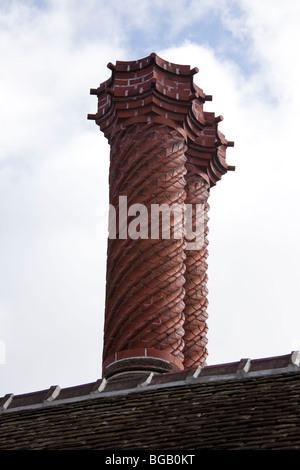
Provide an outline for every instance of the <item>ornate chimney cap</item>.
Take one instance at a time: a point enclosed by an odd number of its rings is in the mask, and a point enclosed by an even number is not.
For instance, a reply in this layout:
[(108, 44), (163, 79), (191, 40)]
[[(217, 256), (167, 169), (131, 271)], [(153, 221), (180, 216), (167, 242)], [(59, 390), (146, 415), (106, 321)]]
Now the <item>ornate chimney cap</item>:
[(184, 135), (188, 144), (187, 158), (196, 171), (202, 171), (209, 175), (210, 185), (214, 186), (221, 177), (228, 171), (234, 170), (233, 166), (228, 165), (226, 161), (226, 149), (234, 143), (227, 140), (223, 134), (218, 130), (218, 124), (223, 120), (223, 116), (217, 116), (213, 113), (204, 111), (203, 106), (206, 101), (212, 100), (212, 96), (204, 93), (202, 89), (195, 84), (193, 77), (199, 71), (196, 67), (192, 69), (187, 65), (181, 65), (169, 62), (161, 58), (156, 53), (152, 53), (148, 56), (134, 61), (117, 61), (116, 64), (109, 63), (108, 67), (112, 72), (111, 77), (100, 85), (97, 89), (91, 89), (90, 93), (98, 96), (98, 110), (96, 114), (89, 114), (87, 119), (93, 119), (103, 132), (109, 142), (113, 139), (114, 135), (130, 125), (141, 123), (159, 123), (176, 129)]

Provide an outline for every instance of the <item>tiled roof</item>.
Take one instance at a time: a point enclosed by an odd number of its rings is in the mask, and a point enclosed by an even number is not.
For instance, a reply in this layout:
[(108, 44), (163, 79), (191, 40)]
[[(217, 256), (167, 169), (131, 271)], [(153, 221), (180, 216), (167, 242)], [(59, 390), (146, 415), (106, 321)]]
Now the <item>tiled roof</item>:
[(177, 373), (131, 375), (63, 389), (55, 386), (43, 391), (18, 396), (8, 395), (0, 399), (0, 449), (18, 450), (23, 449), (47, 450), (88, 449), (157, 449), (214, 449), (300, 449), (300, 357), (298, 351), (288, 355), (254, 360), (244, 359), (238, 362), (182, 371)]

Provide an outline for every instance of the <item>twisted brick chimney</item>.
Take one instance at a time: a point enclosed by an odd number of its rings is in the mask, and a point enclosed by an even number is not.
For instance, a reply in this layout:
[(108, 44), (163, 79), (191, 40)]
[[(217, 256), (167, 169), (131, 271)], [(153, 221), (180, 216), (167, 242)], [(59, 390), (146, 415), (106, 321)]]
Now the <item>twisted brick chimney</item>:
[[(108, 140), (110, 146), (109, 203), (115, 210), (115, 236), (109, 237), (107, 256), (106, 300), (103, 355), (103, 376), (107, 378), (117, 373), (144, 370), (158, 372), (174, 371), (204, 365), (207, 357), (207, 286), (207, 239), (208, 203), (209, 191), (226, 172), (235, 168), (227, 165), (225, 158), (226, 148), (233, 145), (218, 130), (218, 122), (224, 118), (203, 110), (204, 102), (213, 99), (193, 83), (193, 75), (199, 71), (188, 66), (169, 63), (153, 53), (148, 57), (130, 62), (117, 61), (116, 65), (108, 64), (112, 72), (111, 77), (90, 93), (98, 96), (98, 112), (87, 117), (94, 120)], [(184, 215), (187, 205), (200, 207), (203, 230), (202, 242), (193, 249), (187, 249), (189, 243), (186, 231), (179, 237), (177, 230), (181, 215), (171, 214), (169, 235), (162, 232), (162, 219), (156, 219), (158, 231), (153, 229), (154, 219), (150, 214), (153, 208), (176, 207), (179, 214), (182, 208)], [(197, 224), (196, 211), (192, 212), (192, 228)], [(135, 228), (130, 237), (130, 226)]]

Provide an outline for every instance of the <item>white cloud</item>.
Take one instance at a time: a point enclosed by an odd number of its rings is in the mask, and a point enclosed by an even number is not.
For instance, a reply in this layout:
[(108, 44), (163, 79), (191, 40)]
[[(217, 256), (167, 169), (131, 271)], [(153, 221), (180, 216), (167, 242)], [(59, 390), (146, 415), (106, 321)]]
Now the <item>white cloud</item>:
[(13, 2), (8, 12), (0, 9), (0, 15), (4, 25), (1, 31), (0, 44), (2, 63), (0, 105), (1, 112), (0, 179), (0, 194), (1, 228), (0, 239), (1, 267), (0, 271), (1, 325), (0, 331), (7, 346), (7, 363), (2, 374), (1, 387), (12, 389), (16, 393), (46, 386), (52, 379), (68, 385), (69, 372), (78, 377), (78, 382), (92, 380), (101, 374), (101, 349), (105, 278), (106, 245), (99, 239), (99, 208), (108, 198), (108, 169), (109, 151), (107, 142), (93, 122), (87, 121), (86, 114), (95, 112), (97, 104), (95, 97), (90, 97), (89, 88), (95, 87), (110, 75), (105, 65), (116, 56), (121, 58), (124, 51), (112, 33), (98, 44), (84, 35), (76, 37), (76, 27), (79, 23), (78, 11), (74, 7), (68, 10), (66, 2), (53, 2), (54, 9), (39, 10), (20, 2)]
[[(225, 116), (220, 128), (237, 145), (228, 151), (228, 162), (236, 166), (236, 172), (227, 174), (211, 193), (209, 280), (210, 295), (209, 342), (210, 362), (237, 360), (244, 355), (253, 357), (288, 353), (295, 342), (294, 330), (299, 328), (297, 291), (300, 278), (298, 241), (300, 233), (298, 202), (299, 198), (298, 179), (299, 162), (297, 146), (300, 61), (298, 51), (298, 2), (289, 2), (289, 8), (281, 2), (231, 1), (207, 2), (64, 1), (47, 1), (47, 8), (32, 2), (0, 2), (0, 43), (1, 63), (0, 86), (0, 221), (0, 337), (6, 346), (6, 363), (2, 368), (1, 393), (31, 391), (57, 383), (61, 386), (73, 385), (98, 378), (101, 373), (101, 346), (104, 303), (106, 248), (106, 206), (108, 198), (108, 144), (92, 121), (86, 121), (86, 114), (96, 112), (96, 98), (89, 96), (89, 90), (108, 78), (107, 62), (138, 58), (135, 51), (144, 45), (135, 43), (133, 39), (143, 23), (147, 22), (147, 48), (151, 41), (151, 24), (159, 47), (156, 52), (168, 60), (198, 67), (200, 71), (194, 78), (197, 84), (215, 99), (205, 107)], [(250, 66), (246, 74), (224, 45), (214, 49), (201, 34), (201, 19), (211, 11), (231, 33), (229, 44), (236, 38), (236, 47)], [(199, 22), (199, 40), (185, 41), (185, 30)], [(178, 31), (172, 30), (172, 15), (176, 15)], [(173, 48), (159, 37), (172, 39)], [(163, 14), (165, 22), (162, 30), (160, 19)]]
[(215, 111), (225, 117), (220, 127), (228, 138), (235, 141), (235, 148), (227, 150), (227, 158), (230, 164), (236, 165), (236, 172), (227, 174), (211, 193), (209, 279), (209, 363), (238, 360), (237, 354), (255, 357), (288, 353), (294, 346), (294, 330), (299, 328), (297, 291), (300, 279), (298, 241), (300, 234), (300, 219), (298, 205), (300, 195), (297, 182), (300, 166), (295, 138), (298, 132), (299, 72), (299, 54), (286, 52), (293, 50), (299, 42), (298, 24), (299, 16), (296, 4), (290, 10), (279, 4), (272, 5), (272, 15), (267, 14), (267, 2), (245, 2), (247, 15), (239, 20), (235, 16), (226, 18), (227, 26), (243, 39), (248, 38), (247, 45), (257, 66), (247, 75), (229, 57), (222, 61), (213, 49), (186, 42), (182, 47), (161, 50), (161, 54), (169, 60), (179, 63), (188, 63), (199, 68), (199, 73), (194, 78), (197, 84), (214, 97), (212, 104), (206, 104), (206, 109)]
[(1, 340), (0, 341), (0, 365), (3, 364), (5, 364), (6, 360), (6, 353), (5, 355), (6, 351), (5, 342)]

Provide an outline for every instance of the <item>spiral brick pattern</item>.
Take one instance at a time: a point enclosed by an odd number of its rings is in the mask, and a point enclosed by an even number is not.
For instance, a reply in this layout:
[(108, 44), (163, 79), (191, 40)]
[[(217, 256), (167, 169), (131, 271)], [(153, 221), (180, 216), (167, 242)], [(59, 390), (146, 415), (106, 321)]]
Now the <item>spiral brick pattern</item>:
[(203, 239), (199, 250), (186, 250), (185, 295), (184, 300), (185, 306), (184, 313), (185, 317), (184, 328), (185, 332), (184, 337), (185, 346), (184, 351), (184, 367), (188, 368), (200, 366), (204, 366), (207, 355), (207, 339), (206, 334), (208, 329), (207, 324), (207, 320), (208, 316), (207, 311), (208, 301), (207, 296), (208, 292), (207, 287), (207, 282), (208, 278), (207, 273), (208, 241), (207, 237), (208, 233), (208, 209), (209, 185), (205, 179), (191, 171), (188, 171), (186, 177), (187, 184), (186, 187), (186, 204), (201, 204), (201, 215), (204, 233)]
[[(185, 268), (184, 239), (173, 239), (171, 226), (171, 238), (153, 240), (150, 236), (150, 216), (148, 222), (149, 238), (136, 240), (126, 239), (109, 240), (107, 278), (111, 281), (107, 284), (104, 338), (104, 360), (115, 352), (140, 348), (151, 348), (159, 350), (166, 350), (183, 361), (184, 286), (185, 280), (184, 276)], [(141, 124), (132, 126), (122, 135), (116, 135), (111, 144), (110, 202), (114, 207), (118, 207), (118, 197), (123, 194), (127, 196), (128, 207), (139, 202), (147, 207), (149, 216), (151, 212), (151, 204), (169, 204), (176, 203), (182, 206), (182, 213), (185, 196), (185, 144), (182, 135), (166, 126)]]

